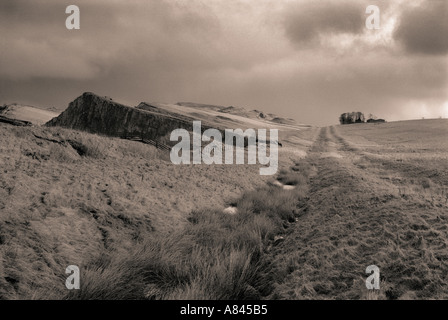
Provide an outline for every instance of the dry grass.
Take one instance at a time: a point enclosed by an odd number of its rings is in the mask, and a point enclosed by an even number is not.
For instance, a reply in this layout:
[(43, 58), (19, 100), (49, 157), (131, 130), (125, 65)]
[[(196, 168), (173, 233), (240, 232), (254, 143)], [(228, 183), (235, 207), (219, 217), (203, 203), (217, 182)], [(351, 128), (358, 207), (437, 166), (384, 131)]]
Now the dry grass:
[[(121, 282), (105, 284), (114, 272), (112, 266), (132, 278), (138, 278), (126, 261), (116, 262), (121, 257), (127, 257), (129, 251), (145, 240), (149, 233), (163, 238), (184, 228), (188, 215), (195, 208), (205, 206), (223, 208), (228, 198), (234, 198), (244, 190), (248, 190), (264, 183), (257, 166), (238, 166), (229, 170), (224, 166), (176, 166), (162, 159), (167, 156), (149, 145), (59, 128), (19, 127), (0, 125), (0, 297), (6, 299), (44, 299), (65, 297), (67, 293), (65, 286), (65, 268), (73, 263), (86, 271), (84, 285), (88, 285), (90, 279), (99, 283), (88, 295), (95, 297), (135, 298), (123, 287), (122, 291), (111, 290), (110, 286), (122, 287)], [(110, 257), (111, 262), (100, 260), (105, 256)], [(72, 144), (54, 142), (71, 140)], [(124, 277), (124, 283), (129, 283), (128, 278)], [(216, 196), (219, 188), (220, 196)]]
[[(266, 186), (242, 193), (234, 203), (238, 211), (237, 215), (224, 214), (221, 210), (206, 207), (192, 211), (185, 226), (163, 237), (146, 236), (129, 252), (120, 256), (110, 253), (115, 258), (106, 264), (100, 261), (101, 268), (95, 261), (85, 266), (83, 273), (89, 275), (83, 281), (81, 290), (68, 294), (67, 299), (133, 299), (137, 298), (160, 299), (259, 299), (269, 295), (274, 289), (273, 285), (281, 279), (283, 275), (277, 274), (268, 253), (271, 246), (276, 244), (276, 236), (283, 235), (295, 220), (297, 205), (303, 201), (307, 191), (308, 166), (303, 160), (295, 164), (296, 169), (300, 168), (303, 183), (293, 190), (285, 191), (275, 186)], [(117, 284), (103, 283), (103, 275), (114, 274)], [(120, 284), (127, 284), (123, 289)]]
[[(283, 165), (278, 176), (279, 181), (297, 186), (294, 190), (284, 190), (275, 186), (267, 186), (258, 173), (258, 167), (227, 166), (174, 166), (159, 159), (161, 155), (149, 146), (56, 128), (49, 129), (0, 127), (1, 144), (0, 227), (0, 294), (2, 298), (69, 299), (414, 299), (448, 299), (448, 257), (446, 249), (448, 245), (448, 166), (446, 160), (446, 122), (418, 122), (419, 127), (413, 132), (416, 122), (344, 126), (321, 130), (317, 141), (310, 146), (308, 158), (291, 162), (294, 152), (288, 154), (288, 165)], [(68, 292), (65, 288), (65, 267), (70, 264), (80, 265), (82, 278), (81, 290)], [(380, 291), (368, 291), (365, 286), (365, 268), (373, 263), (381, 269)], [(76, 147), (35, 138), (33, 133), (46, 138), (77, 141)], [(222, 209), (231, 198), (238, 211), (237, 215), (223, 214)], [(303, 143), (290, 137), (290, 142)]]
[[(446, 187), (448, 168), (446, 162), (446, 144), (447, 122), (433, 120), (427, 122), (389, 123), (391, 124), (342, 126), (322, 130), (319, 138), (311, 150), (308, 160), (316, 165), (318, 173), (311, 181), (308, 200), (301, 210), (299, 221), (284, 243), (273, 255), (279, 273), (287, 273), (285, 280), (278, 285), (270, 298), (285, 299), (446, 299), (448, 295), (448, 284), (446, 276), (448, 269), (446, 249), (448, 245), (447, 211), (448, 205)], [(368, 291), (365, 286), (365, 268), (373, 263), (380, 268), (381, 285), (379, 291)]]
[[(265, 258), (264, 250), (268, 244), (273, 242), (274, 236), (285, 233), (285, 226), (294, 221), (294, 210), (299, 200), (303, 198), (304, 189), (282, 192), (276, 187), (263, 189), (243, 195), (237, 205), (239, 211), (238, 215), (227, 215), (217, 210), (205, 209), (192, 212), (188, 219), (189, 223), (182, 229), (162, 238), (147, 237), (137, 245), (128, 253), (118, 256), (114, 252), (113, 259), (105, 263), (103, 258), (88, 264), (81, 273), (88, 275), (83, 278), (81, 290), (70, 293), (66, 298), (71, 299), (201, 299), (258, 299), (269, 294), (273, 289), (272, 284), (275, 276), (272, 272), (272, 266)], [(114, 282), (107, 281), (113, 276)]]
[(285, 168), (280, 170), (277, 179), (279, 181), (283, 184), (286, 185), (299, 186), (303, 186), (307, 184), (309, 176), (316, 170), (308, 161), (301, 160), (303, 161), (295, 161), (293, 166), (287, 169)]

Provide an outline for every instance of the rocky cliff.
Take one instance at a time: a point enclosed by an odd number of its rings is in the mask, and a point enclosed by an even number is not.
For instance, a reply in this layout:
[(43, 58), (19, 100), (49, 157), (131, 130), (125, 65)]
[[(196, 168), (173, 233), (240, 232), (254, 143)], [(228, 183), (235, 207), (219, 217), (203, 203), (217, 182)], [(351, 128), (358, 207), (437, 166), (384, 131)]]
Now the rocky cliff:
[[(90, 92), (86, 92), (69, 104), (68, 108), (57, 117), (46, 123), (46, 126), (57, 126), (86, 131), (99, 134), (124, 138), (136, 136), (146, 139), (156, 140), (171, 145), (178, 143), (176, 142), (169, 142), (170, 133), (175, 129), (181, 128), (192, 132), (193, 124), (191, 120), (181, 116), (177, 117), (170, 114), (164, 114), (131, 107), (115, 102), (109, 98), (105, 97), (101, 97)], [(202, 131), (206, 130), (209, 126), (202, 124)]]

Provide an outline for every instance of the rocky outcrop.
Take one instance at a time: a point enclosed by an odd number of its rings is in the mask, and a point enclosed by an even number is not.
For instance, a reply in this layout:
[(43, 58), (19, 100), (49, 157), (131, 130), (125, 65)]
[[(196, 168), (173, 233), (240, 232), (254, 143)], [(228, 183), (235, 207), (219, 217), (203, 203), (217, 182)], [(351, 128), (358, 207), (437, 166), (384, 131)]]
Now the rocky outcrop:
[[(116, 102), (109, 98), (101, 97), (90, 92), (86, 92), (69, 104), (68, 108), (57, 117), (46, 123), (46, 126), (58, 126), (111, 136), (126, 138), (138, 136), (143, 139), (147, 139), (159, 141), (171, 145), (178, 143), (176, 142), (169, 142), (170, 133), (175, 129), (185, 129), (191, 132), (193, 127), (193, 122), (186, 119), (167, 114), (145, 110), (127, 106)], [(208, 126), (202, 124), (202, 130), (206, 130)]]

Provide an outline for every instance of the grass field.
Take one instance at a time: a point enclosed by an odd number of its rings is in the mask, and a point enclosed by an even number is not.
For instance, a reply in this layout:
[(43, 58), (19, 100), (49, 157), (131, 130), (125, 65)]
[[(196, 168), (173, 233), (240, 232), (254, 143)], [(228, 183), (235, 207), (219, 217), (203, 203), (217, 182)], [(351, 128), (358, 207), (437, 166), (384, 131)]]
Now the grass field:
[[(189, 270), (183, 263), (192, 259), (191, 255), (200, 255), (207, 249), (211, 258), (214, 251), (227, 250), (224, 256), (216, 255), (221, 268), (235, 269), (236, 277), (241, 263), (243, 268), (252, 249), (255, 253), (262, 247), (261, 242), (276, 233), (278, 221), (266, 221), (261, 217), (247, 219), (259, 229), (246, 234), (245, 225), (235, 232), (235, 244), (242, 240), (238, 236), (248, 237), (254, 242), (233, 250), (236, 245), (225, 236), (221, 239), (226, 242), (210, 248), (198, 247), (192, 251), (193, 242), (204, 243), (211, 229), (191, 223), (191, 216), (203, 211), (202, 217), (210, 216), (211, 221), (205, 219), (204, 224), (213, 225), (212, 221), (223, 222), (214, 215), (223, 215), (222, 210), (230, 204), (238, 202), (244, 192), (266, 187), (269, 177), (259, 175), (259, 165), (216, 166), (200, 165), (172, 165), (167, 153), (141, 143), (106, 137), (60, 128), (16, 127), (0, 124), (0, 297), (4, 299), (58, 299), (70, 297), (65, 286), (65, 268), (72, 264), (80, 266), (83, 276), (83, 291), (77, 298), (143, 298), (152, 295), (143, 293), (151, 289), (152, 277), (171, 278), (170, 272), (180, 272), (180, 278), (191, 271), (189, 288), (199, 287), (197, 272), (207, 272), (208, 268), (202, 269), (200, 260)], [(233, 229), (244, 215), (240, 214), (238, 218), (230, 217), (215, 229)], [(296, 155), (285, 148), (282, 165), (288, 166)], [(154, 297), (158, 298), (176, 296), (169, 289), (160, 291)], [(164, 275), (154, 272), (154, 259)], [(114, 281), (108, 285), (111, 279), (122, 278), (124, 282)], [(211, 293), (209, 297), (222, 297)], [(139, 282), (140, 277), (145, 277), (145, 281)], [(177, 292), (188, 289), (176, 288)]]
[[(196, 208), (224, 208), (245, 190), (251, 190), (264, 184), (264, 177), (259, 176), (258, 166), (239, 165), (231, 168), (224, 166), (175, 166), (170, 163), (168, 155), (148, 145), (59, 128), (19, 127), (0, 125), (0, 295), (4, 298), (32, 298), (61, 297), (65, 289), (65, 268), (70, 264), (82, 266), (114, 251), (118, 257), (149, 233), (164, 238), (187, 223), (188, 214)], [(86, 152), (82, 156), (68, 143), (57, 143), (57, 141), (76, 141), (81, 152)]]
[[(299, 221), (290, 232), (282, 246), (274, 253), (275, 265), (282, 270), (289, 270), (285, 280), (277, 286), (271, 298), (284, 299), (448, 299), (448, 169), (447, 154), (448, 120), (421, 120), (380, 124), (360, 124), (322, 128), (306, 159), (317, 166), (317, 173), (310, 181), (308, 201), (301, 210)], [(369, 265), (377, 265), (380, 270), (380, 290), (368, 291), (364, 283), (368, 275), (364, 272)]]
[[(259, 176), (258, 166), (176, 166), (167, 161), (167, 155), (147, 145), (57, 128), (20, 128), (0, 124), (0, 297), (4, 299), (426, 299), (448, 299), (448, 141), (448, 120), (421, 120), (379, 124), (360, 124), (311, 129), (283, 135), (284, 147), (280, 149), (280, 168), (275, 178)], [(72, 263), (81, 268), (81, 290), (68, 291), (65, 287), (65, 267)], [(366, 267), (373, 264), (380, 268), (380, 290), (366, 290)], [(229, 205), (237, 207), (237, 215), (224, 214), (223, 209)], [(291, 189), (285, 190), (274, 183), (274, 178)]]

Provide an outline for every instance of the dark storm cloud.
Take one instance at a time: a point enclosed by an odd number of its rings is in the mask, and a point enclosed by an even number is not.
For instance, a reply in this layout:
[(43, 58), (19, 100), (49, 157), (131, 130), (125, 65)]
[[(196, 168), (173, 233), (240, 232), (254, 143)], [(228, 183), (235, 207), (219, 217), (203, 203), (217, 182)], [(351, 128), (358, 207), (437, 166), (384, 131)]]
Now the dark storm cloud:
[(66, 30), (65, 25), (66, 14), (64, 9), (71, 1), (44, 0), (33, 2), (19, 0), (3, 2), (0, 13), (0, 27), (2, 31), (1, 65), (0, 74), (13, 79), (26, 79), (36, 77), (43, 77), (81, 79), (91, 79), (107, 73), (111, 70), (124, 65), (129, 68), (128, 60), (135, 59), (132, 68), (138, 71), (152, 64), (166, 69), (175, 68), (184, 65), (197, 66), (198, 62), (206, 64), (211, 61), (201, 52), (213, 36), (219, 33), (219, 26), (206, 10), (198, 11), (182, 2), (164, 1), (136, 1), (131, 3), (120, 1), (94, 1), (78, 0), (77, 4), (81, 11), (81, 29), (74, 31)]
[[(142, 101), (156, 101), (165, 102), (192, 101), (223, 105), (235, 105), (272, 112), (307, 123), (324, 124), (337, 122), (340, 113), (360, 109), (366, 113), (375, 113), (389, 119), (386, 113), (412, 113), (409, 102), (413, 105), (426, 104), (429, 108), (448, 100), (446, 93), (447, 81), (444, 56), (410, 54), (402, 51), (392, 37), (396, 19), (411, 6), (404, 0), (323, 0), (319, 1), (303, 0), (191, 0), (187, 1), (167, 0), (76, 0), (81, 12), (81, 30), (70, 31), (65, 28), (65, 7), (73, 2), (68, 0), (0, 0), (0, 103), (15, 102), (63, 108), (84, 91), (91, 91), (133, 106)], [(376, 4), (381, 8), (382, 30), (365, 30), (365, 10), (368, 4)], [(428, 8), (425, 1), (421, 8)]]
[(320, 35), (328, 35), (340, 33), (348, 33), (355, 34), (360, 33), (364, 30), (365, 22), (365, 7), (362, 2), (334, 1), (310, 1), (303, 3), (293, 3), (287, 7), (284, 22), (284, 27), (288, 38), (294, 43), (299, 45), (307, 43), (312, 41), (318, 39)]
[(424, 1), (420, 6), (404, 11), (399, 24), (394, 34), (395, 39), (403, 44), (407, 51), (411, 53), (427, 54), (431, 55), (444, 54), (448, 54), (448, 2), (443, 0)]

